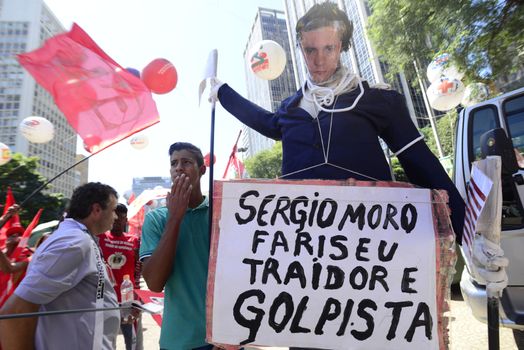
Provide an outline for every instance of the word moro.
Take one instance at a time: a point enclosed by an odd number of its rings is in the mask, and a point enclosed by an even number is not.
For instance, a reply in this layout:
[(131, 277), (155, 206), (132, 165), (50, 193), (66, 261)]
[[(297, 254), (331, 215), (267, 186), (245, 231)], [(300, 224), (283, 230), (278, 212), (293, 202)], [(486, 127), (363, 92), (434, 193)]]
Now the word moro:
[(400, 209), (392, 204), (375, 204), (366, 206), (362, 202), (356, 206), (349, 204), (344, 208), (340, 208), (337, 202), (330, 198), (318, 199), (319, 193), (315, 191), (314, 198), (300, 196), (293, 198), (286, 196), (281, 196), (277, 198), (275, 194), (270, 194), (259, 200), (260, 193), (255, 190), (248, 190), (240, 196), (239, 206), (243, 211), (235, 213), (235, 219), (240, 226), (255, 220), (259, 227), (270, 225), (274, 226), (279, 219), (287, 225), (293, 224), (298, 225), (296, 232), (301, 232), (307, 226), (311, 227), (317, 225), (320, 229), (336, 225), (339, 231), (343, 230), (347, 222), (356, 223), (360, 231), (366, 226), (372, 229), (382, 228), (386, 230), (391, 227), (395, 230), (403, 230), (408, 234), (415, 228), (418, 216), (416, 207), (409, 203), (404, 204)]
[[(331, 297), (326, 299), (320, 315), (313, 315), (317, 321), (313, 324), (303, 324), (303, 316), (308, 307), (309, 297), (303, 296), (296, 307), (291, 294), (282, 291), (270, 305), (266, 304), (266, 295), (262, 290), (252, 289), (239, 294), (233, 309), (233, 317), (239, 325), (248, 329), (249, 333), (248, 337), (239, 344), (242, 345), (254, 342), (265, 317), (268, 324), (276, 333), (281, 333), (287, 326), (291, 334), (303, 334), (312, 333), (319, 336), (324, 335), (324, 328), (327, 322), (333, 322), (338, 326), (335, 334), (326, 334), (326, 336), (344, 336), (349, 329), (357, 323), (357, 317), (360, 322), (358, 328), (364, 325), (362, 329), (350, 329), (349, 331), (353, 338), (359, 341), (364, 341), (373, 335), (375, 328), (375, 317), (380, 317), (381, 321), (390, 320), (389, 328), (385, 338), (390, 341), (396, 338), (397, 332), (403, 332), (404, 339), (408, 342), (412, 342), (416, 331), (420, 326), (427, 340), (432, 340), (433, 317), (427, 304), (421, 301), (416, 305), (411, 301), (386, 302), (380, 308), (372, 299), (363, 299), (359, 301), (348, 299), (344, 303)], [(398, 329), (401, 318), (409, 321), (401, 323), (410, 326), (405, 329)], [(269, 312), (264, 311), (269, 307)]]

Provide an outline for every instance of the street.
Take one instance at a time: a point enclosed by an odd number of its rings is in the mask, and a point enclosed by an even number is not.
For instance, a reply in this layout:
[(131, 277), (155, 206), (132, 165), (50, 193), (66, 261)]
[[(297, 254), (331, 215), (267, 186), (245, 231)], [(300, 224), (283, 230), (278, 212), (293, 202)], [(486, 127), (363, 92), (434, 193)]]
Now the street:
[[(472, 315), (468, 307), (461, 297), (459, 292), (455, 292), (452, 297), (451, 304), (451, 312), (450, 335), (451, 342), (449, 350), (487, 350), (488, 346), (487, 325), (476, 320)], [(155, 322), (149, 314), (143, 314), (144, 341), (144, 349), (149, 350), (158, 349), (158, 341), (160, 334), (160, 328)], [(500, 350), (515, 350), (519, 349), (514, 339), (512, 330), (506, 328), (500, 328)], [(122, 335), (118, 335), (117, 350), (125, 350), (125, 347)], [(524, 349), (524, 341), (520, 338), (520, 349)], [(284, 349), (286, 348), (271, 348), (271, 350)]]

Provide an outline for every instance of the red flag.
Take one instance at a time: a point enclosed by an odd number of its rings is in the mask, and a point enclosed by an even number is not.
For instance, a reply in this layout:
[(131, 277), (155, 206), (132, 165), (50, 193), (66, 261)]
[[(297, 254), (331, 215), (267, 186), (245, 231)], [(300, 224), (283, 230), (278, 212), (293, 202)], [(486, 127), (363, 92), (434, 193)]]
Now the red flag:
[(85, 147), (89, 152), (97, 152), (135, 133), (159, 122), (159, 116), (150, 91), (141, 80), (123, 68), (106, 54), (78, 25), (74, 24), (70, 31), (51, 38), (39, 49), (18, 56), (19, 62), (35, 79), (43, 87), (53, 96), (56, 104), (64, 114), (71, 125), (84, 141)]
[[(7, 236), (7, 232), (9, 231), (12, 233), (18, 233), (16, 232), (23, 233), (23, 228), (20, 223), (20, 219), (18, 214), (14, 214), (0, 229), (0, 247), (4, 247)], [(6, 196), (6, 200), (2, 216), (5, 215), (10, 207), (16, 203), (14, 196), (12, 192), (11, 187), (8, 187)]]
[[(17, 246), (9, 258), (10, 261), (14, 262), (18, 261), (18, 259), (27, 246), (28, 241), (30, 237), (31, 233), (34, 228), (38, 223), (43, 209), (39, 209), (39, 210), (29, 225), (24, 232)], [(1, 296), (0, 294), (0, 306), (4, 304), (7, 299), (11, 296), (21, 280), (21, 278), (16, 280), (14, 279), (15, 275), (11, 275), (8, 280), (6, 289)]]
[(143, 223), (145, 216), (145, 208), (143, 205), (138, 212), (130, 219), (128, 221), (128, 233), (133, 235), (137, 237), (141, 237), (141, 232)]
[(127, 201), (128, 206), (129, 205), (134, 201), (136, 197), (134, 193), (135, 192), (132, 192)]
[(29, 238), (30, 238), (32, 231), (38, 224), (43, 208), (39, 209), (37, 213), (33, 219), (24, 232), (20, 240), (18, 245), (15, 249), (11, 257), (12, 260), (16, 260), (27, 246)]
[(246, 178), (247, 178), (247, 172), (243, 163), (235, 154), (233, 161), (233, 167), (235, 171), (235, 176), (233, 177), (239, 179)]
[[(141, 230), (145, 215), (145, 210), (143, 206), (142, 206), (138, 213), (128, 220), (128, 233), (133, 235), (137, 237), (141, 237)], [(134, 193), (131, 193), (131, 194), (127, 202), (128, 206), (129, 205), (134, 202), (136, 198)]]

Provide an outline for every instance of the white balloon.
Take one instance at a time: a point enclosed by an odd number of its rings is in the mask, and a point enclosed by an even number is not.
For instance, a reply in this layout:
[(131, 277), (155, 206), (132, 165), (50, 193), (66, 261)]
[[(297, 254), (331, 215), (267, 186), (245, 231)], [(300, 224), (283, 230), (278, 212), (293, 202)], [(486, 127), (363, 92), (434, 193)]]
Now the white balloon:
[(287, 61), (284, 49), (277, 42), (270, 40), (262, 40), (254, 45), (248, 57), (249, 62), (247, 62), (250, 66), (253, 73), (258, 77), (265, 80), (272, 80), (278, 78), (284, 70)]
[(0, 142), (0, 166), (5, 164), (11, 160), (11, 151), (9, 147), (3, 143)]
[(149, 142), (148, 137), (144, 135), (136, 135), (131, 138), (130, 143), (132, 147), (138, 150), (140, 150), (144, 149), (148, 146)]
[(489, 89), (487, 85), (482, 83), (473, 83), (466, 86), (465, 90), (464, 95), (461, 102), (463, 106), (467, 107), (486, 100), (489, 96)]
[(445, 53), (438, 56), (428, 65), (427, 70), (427, 74), (428, 80), (432, 83), (439, 78), (443, 76), (450, 78), (454, 78), (458, 80), (462, 79), (464, 75), (463, 73), (458, 71), (456, 67), (451, 63), (451, 55)]
[(54, 136), (54, 127), (52, 123), (48, 120), (42, 117), (36, 116), (31, 116), (22, 120), (19, 126), (20, 132), (25, 138), (31, 142), (36, 143), (46, 143), (52, 140)]
[(440, 111), (446, 111), (456, 107), (460, 103), (464, 93), (464, 84), (460, 80), (446, 77), (441, 77), (430, 85), (427, 91), (427, 94), (431, 107)]

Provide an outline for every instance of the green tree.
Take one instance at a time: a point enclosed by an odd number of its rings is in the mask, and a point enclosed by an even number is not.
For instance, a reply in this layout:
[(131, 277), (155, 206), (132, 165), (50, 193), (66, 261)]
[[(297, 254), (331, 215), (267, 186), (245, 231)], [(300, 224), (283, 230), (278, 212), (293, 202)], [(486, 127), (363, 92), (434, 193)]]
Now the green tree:
[(391, 160), (391, 166), (395, 177), (395, 181), (404, 182), (409, 182), (409, 180), (406, 175), (404, 170), (399, 161), (397, 157), (392, 157)]
[(446, 52), (452, 55), (453, 60), (457, 67), (466, 74), (465, 82), (478, 81), (489, 83), (499, 76), (503, 76), (521, 69), (524, 63), (524, 5), (522, 0), (399, 0), (370, 0), (372, 14), (369, 20), (369, 34), (379, 55), (390, 65), (390, 80), (394, 74), (403, 71), (412, 80), (415, 76), (413, 62), (417, 60), (419, 69), (425, 72), (426, 64), (438, 54)]
[(245, 165), (248, 171), (249, 176), (253, 178), (266, 178), (273, 179), (281, 176), (282, 152), (282, 147), (281, 142), (276, 142), (274, 146), (270, 149), (262, 151), (254, 156), (249, 158), (245, 160)]
[[(40, 186), (44, 184), (47, 180), (37, 171), (38, 163), (38, 157), (27, 157), (19, 153), (14, 153), (11, 160), (0, 167), (0, 203), (4, 205), (7, 189), (10, 186), (18, 205), (31, 193)], [(45, 193), (40, 191), (26, 203), (20, 212), (20, 218), (24, 227), (28, 225), (40, 207), (44, 209), (40, 219), (40, 223), (60, 218), (65, 206), (65, 201), (64, 196), (60, 193)], [(46, 190), (52, 189), (52, 185), (47, 185)]]
[[(454, 150), (454, 136), (455, 128), (458, 116), (456, 110), (454, 109), (449, 111), (444, 115), (437, 120), (436, 125), (437, 131), (438, 129), (438, 134), (444, 155), (449, 156), (453, 156)], [(433, 153), (438, 157), (438, 153), (434, 136), (430, 126), (429, 125), (425, 127), (420, 129), (421, 133), (424, 135), (424, 139)]]

